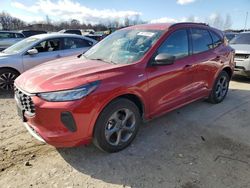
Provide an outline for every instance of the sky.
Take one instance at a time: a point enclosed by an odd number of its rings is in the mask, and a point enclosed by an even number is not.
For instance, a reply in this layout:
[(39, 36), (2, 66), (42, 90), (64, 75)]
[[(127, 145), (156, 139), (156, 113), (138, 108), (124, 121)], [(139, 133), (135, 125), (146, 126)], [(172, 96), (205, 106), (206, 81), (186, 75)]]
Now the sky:
[(135, 20), (139, 18), (145, 21), (153, 23), (162, 22), (173, 22), (188, 21), (205, 22), (217, 24), (218, 27), (222, 27), (223, 19), (226, 23), (226, 17), (229, 19), (228, 23), (232, 29), (244, 29), (247, 11), (248, 15), (247, 28), (250, 28), (250, 0), (0, 0), (0, 12), (4, 11), (9, 13), (13, 16), (21, 19), (27, 22), (46, 21), (46, 17), (49, 17), (50, 21), (54, 22), (59, 21), (68, 21), (72, 19), (76, 19), (82, 22), (95, 24), (98, 23), (108, 23), (106, 22), (117, 20), (122, 23), (126, 17), (130, 18), (131, 20)]

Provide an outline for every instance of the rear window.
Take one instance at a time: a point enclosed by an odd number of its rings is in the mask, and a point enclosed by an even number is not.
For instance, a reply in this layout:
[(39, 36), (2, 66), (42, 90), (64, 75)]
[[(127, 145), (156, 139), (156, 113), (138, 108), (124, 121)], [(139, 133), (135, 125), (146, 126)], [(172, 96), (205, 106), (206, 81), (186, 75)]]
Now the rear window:
[(89, 41), (83, 39), (77, 38), (64, 38), (64, 45), (63, 49), (69, 49), (82, 48), (92, 46), (93, 43)]
[(213, 42), (211, 37), (208, 31), (209, 30), (202, 29), (198, 29), (192, 28), (191, 31), (191, 35), (193, 46), (193, 52), (194, 54), (206, 51), (213, 48)]
[(64, 33), (74, 34), (81, 35), (81, 31), (79, 30), (66, 30)]

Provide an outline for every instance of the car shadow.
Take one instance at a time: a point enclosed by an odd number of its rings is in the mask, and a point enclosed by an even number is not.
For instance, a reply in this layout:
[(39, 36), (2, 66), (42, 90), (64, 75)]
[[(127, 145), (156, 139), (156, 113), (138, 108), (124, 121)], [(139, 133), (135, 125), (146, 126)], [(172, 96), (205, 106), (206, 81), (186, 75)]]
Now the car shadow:
[[(235, 107), (249, 99), (250, 91), (246, 90), (235, 89), (230, 91), (228, 96), (223, 103), (215, 105), (200, 101), (195, 102), (165, 115), (143, 124), (136, 138), (130, 146), (121, 152), (111, 154), (103, 152), (99, 150), (91, 144), (91, 145), (84, 147), (57, 149), (62, 158), (77, 171), (108, 183), (136, 187), (157, 187), (184, 187), (191, 184), (191, 187), (202, 187), (201, 183), (195, 174), (199, 172), (203, 174), (213, 174), (218, 172), (216, 181), (220, 182), (222, 178), (229, 179), (232, 177), (224, 176), (230, 167), (227, 163), (222, 167), (215, 162), (216, 157), (224, 150), (233, 150), (232, 153), (243, 155), (240, 151), (250, 154), (249, 150), (242, 148), (239, 143), (233, 143), (223, 132), (223, 128), (219, 128), (226, 123), (221, 122), (226, 115), (230, 113), (234, 114)], [(239, 163), (234, 171), (241, 175)], [(229, 122), (237, 118), (233, 117)], [(229, 136), (234, 133), (227, 133)], [(246, 141), (250, 143), (250, 138)], [(204, 177), (201, 177), (205, 183)], [(235, 122), (236, 125), (241, 123)]]
[(9, 91), (1, 90), (0, 88), (0, 99), (7, 99), (14, 98), (14, 91)]
[(248, 77), (246, 77), (238, 75), (234, 75), (232, 78), (233, 81), (244, 83), (250, 83), (250, 78)]

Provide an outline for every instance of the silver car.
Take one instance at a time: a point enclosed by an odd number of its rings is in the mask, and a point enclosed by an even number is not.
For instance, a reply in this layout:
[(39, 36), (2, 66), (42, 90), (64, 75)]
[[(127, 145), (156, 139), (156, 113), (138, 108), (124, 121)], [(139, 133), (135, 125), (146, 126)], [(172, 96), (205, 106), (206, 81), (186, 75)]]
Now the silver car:
[(24, 39), (25, 37), (22, 33), (9, 31), (0, 31), (0, 51), (1, 51), (18, 42)]
[(250, 32), (244, 32), (239, 34), (234, 38), (230, 41), (230, 43), (231, 47), (235, 49), (235, 60), (236, 64), (234, 74), (242, 75), (245, 76), (250, 77)]
[(44, 34), (32, 36), (23, 40), (8, 48), (1, 52), (0, 53), (0, 89), (7, 90), (13, 89), (13, 85), (14, 81), (18, 75), (29, 69), (33, 67), (41, 64), (45, 62), (63, 57), (72, 56), (76, 56), (81, 54), (85, 52), (91, 47), (97, 43), (97, 41), (83, 36), (79, 36), (74, 34), (57, 34)]

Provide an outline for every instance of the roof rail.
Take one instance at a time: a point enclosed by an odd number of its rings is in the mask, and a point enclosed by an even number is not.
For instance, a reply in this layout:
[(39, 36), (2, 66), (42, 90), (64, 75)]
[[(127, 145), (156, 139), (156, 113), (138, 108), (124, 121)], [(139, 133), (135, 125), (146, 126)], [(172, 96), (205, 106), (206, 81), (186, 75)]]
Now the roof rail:
[(209, 24), (205, 23), (200, 22), (202, 23), (192, 22), (178, 22), (180, 23), (175, 23), (168, 28), (171, 28), (178, 25), (187, 24), (193, 24), (200, 25), (209, 26)]

